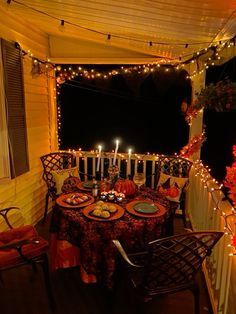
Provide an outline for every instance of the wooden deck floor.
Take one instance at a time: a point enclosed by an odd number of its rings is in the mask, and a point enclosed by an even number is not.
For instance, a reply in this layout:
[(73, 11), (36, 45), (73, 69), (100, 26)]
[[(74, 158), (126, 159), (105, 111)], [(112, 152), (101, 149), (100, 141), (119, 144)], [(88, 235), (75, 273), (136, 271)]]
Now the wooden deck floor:
[[(173, 313), (178, 314), (182, 313), (190, 314), (194, 314), (193, 303), (193, 297), (190, 291), (177, 293), (157, 299), (146, 304), (144, 310), (142, 307), (131, 286), (121, 279), (115, 297), (112, 299), (104, 287), (98, 284), (92, 284), (88, 285), (81, 282), (79, 268), (64, 269), (51, 273), (52, 284), (56, 305), (55, 314), (139, 314), (171, 314)], [(27, 266), (17, 271), (16, 269), (3, 273), (0, 285), (0, 314), (49, 314), (53, 312), (49, 309), (41, 270), (39, 269), (38, 273), (32, 275), (31, 267)], [(201, 310), (200, 314), (212, 314), (212, 312), (202, 274), (200, 273), (198, 277), (201, 289), (200, 293)], [(43, 226), (40, 222), (37, 226), (38, 232), (48, 239), (49, 237), (48, 226), (50, 217)], [(175, 230), (177, 234), (183, 232), (182, 223), (181, 218), (175, 218)]]

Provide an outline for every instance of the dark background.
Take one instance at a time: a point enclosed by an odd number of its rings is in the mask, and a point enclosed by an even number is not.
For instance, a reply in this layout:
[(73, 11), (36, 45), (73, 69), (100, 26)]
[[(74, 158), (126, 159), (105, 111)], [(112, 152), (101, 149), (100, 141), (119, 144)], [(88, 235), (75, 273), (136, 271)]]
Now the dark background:
[[(61, 145), (62, 150), (70, 148), (87, 150), (96, 149), (100, 143), (103, 147), (103, 151), (110, 151), (115, 148), (115, 139), (119, 138), (121, 142), (119, 152), (126, 152), (131, 147), (134, 153), (157, 153), (169, 154), (178, 153), (182, 147), (188, 143), (189, 127), (181, 110), (181, 104), (184, 99), (191, 104), (191, 82), (185, 77), (189, 74), (182, 70), (177, 70), (168, 66), (168, 73), (165, 66), (151, 74), (139, 74), (135, 71), (129, 75), (117, 75), (107, 80), (102, 79), (90, 80), (80, 77), (61, 85), (59, 100), (62, 112)], [(233, 160), (232, 147), (236, 142), (236, 112), (225, 112), (221, 113), (204, 110), (204, 121), (207, 141), (202, 146), (201, 158), (205, 164), (210, 166), (213, 177), (222, 182), (226, 173), (225, 166), (231, 166)], [(210, 67), (206, 73), (206, 85), (228, 78), (232, 81), (236, 82), (236, 57), (223, 65)], [(115, 65), (89, 66), (100, 72), (112, 70), (120, 67)]]
[[(210, 166), (212, 175), (218, 180), (222, 182), (226, 174), (226, 166), (231, 166), (233, 161), (232, 146), (236, 144), (236, 111), (226, 112), (219, 112), (204, 110), (204, 116), (203, 123), (205, 124), (207, 141), (203, 144), (201, 152), (201, 158), (205, 164)], [(230, 79), (230, 81), (235, 82), (236, 80), (236, 58), (233, 58), (224, 64), (220, 66), (214, 66), (209, 68), (206, 73), (206, 85), (227, 79)]]
[[(145, 75), (135, 72), (129, 75), (117, 75), (106, 81), (105, 79), (90, 80), (79, 77), (75, 80), (67, 82), (61, 85), (60, 101), (62, 113), (61, 148), (65, 149), (70, 148), (81, 148), (84, 150), (96, 149), (98, 144), (103, 145), (103, 151), (111, 151), (115, 146), (115, 139), (119, 138), (121, 143), (118, 151), (125, 152), (131, 147), (134, 153), (145, 153), (145, 152), (170, 154), (177, 152), (188, 142), (188, 136), (189, 128), (181, 111), (181, 103), (186, 97), (190, 102), (191, 94), (191, 87), (190, 80), (186, 79), (186, 71), (176, 71), (173, 67), (168, 67), (168, 73), (165, 66), (154, 73)], [(105, 71), (116, 68), (115, 64), (111, 66), (92, 67), (100, 71)]]

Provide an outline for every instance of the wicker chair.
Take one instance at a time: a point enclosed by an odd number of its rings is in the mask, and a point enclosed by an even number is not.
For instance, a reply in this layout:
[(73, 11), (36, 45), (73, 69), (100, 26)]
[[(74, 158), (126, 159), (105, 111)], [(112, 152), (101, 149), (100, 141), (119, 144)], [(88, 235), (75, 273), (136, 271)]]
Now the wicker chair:
[(193, 163), (189, 160), (184, 158), (173, 155), (163, 155), (159, 156), (157, 164), (157, 171), (156, 184), (157, 186), (161, 177), (166, 175), (171, 177), (173, 181), (183, 181), (182, 186), (180, 190), (180, 194), (179, 199), (175, 201), (171, 200), (171, 207), (170, 214), (166, 221), (164, 228), (165, 232), (165, 236), (169, 236), (174, 234), (173, 222), (176, 210), (180, 206), (181, 206), (183, 222), (185, 228), (187, 227), (185, 209), (185, 195), (187, 188), (189, 184), (189, 174)]
[(0, 210), (0, 215), (5, 221), (9, 229), (0, 233), (0, 277), (2, 272), (11, 269), (26, 265), (31, 265), (33, 270), (36, 271), (37, 269), (37, 265), (41, 265), (43, 270), (45, 285), (48, 297), (49, 302), (49, 306), (53, 309), (55, 308), (55, 304), (51, 287), (49, 272), (47, 252), (49, 245), (47, 241), (43, 237), (39, 236), (35, 228), (31, 225), (27, 225), (15, 228), (14, 229), (8, 219), (8, 215), (9, 211), (16, 209), (20, 209), (17, 207), (10, 207)]
[(224, 233), (210, 231), (208, 232), (194, 232), (177, 235), (149, 242), (145, 251), (129, 254), (127, 254), (118, 240), (113, 240), (114, 244), (122, 256), (122, 260), (125, 260), (127, 274), (131, 280), (136, 291), (144, 302), (150, 300), (156, 296), (174, 293), (188, 289), (193, 293), (195, 302), (194, 303), (195, 314), (199, 314), (199, 288), (196, 279), (197, 272), (201, 269), (202, 264), (206, 257), (210, 255), (213, 248)]
[(73, 153), (65, 152), (54, 152), (42, 156), (40, 157), (43, 167), (43, 180), (46, 182), (47, 186), (47, 192), (45, 202), (45, 207), (43, 219), (43, 224), (45, 221), (47, 216), (48, 208), (49, 196), (54, 202), (58, 193), (52, 171), (59, 170), (69, 169), (72, 167), (76, 166), (76, 157)]

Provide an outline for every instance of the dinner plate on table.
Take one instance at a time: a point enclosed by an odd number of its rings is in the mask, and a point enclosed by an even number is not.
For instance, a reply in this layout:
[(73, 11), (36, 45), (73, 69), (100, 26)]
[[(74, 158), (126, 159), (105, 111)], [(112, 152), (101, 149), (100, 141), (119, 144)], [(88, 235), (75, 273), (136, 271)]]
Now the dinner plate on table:
[(166, 210), (163, 206), (158, 203), (147, 200), (143, 199), (145, 200), (138, 200), (132, 201), (126, 204), (126, 209), (130, 214), (141, 217), (149, 218), (153, 218), (161, 216), (164, 214), (165, 214)]
[(77, 208), (81, 208), (93, 203), (94, 203), (94, 197), (85, 193), (78, 192), (74, 192), (74, 193), (61, 194), (56, 200), (56, 202), (59, 206), (67, 208), (73, 208), (73, 209)]
[[(80, 182), (77, 184), (77, 188), (82, 191), (89, 192), (93, 191), (92, 190), (93, 185), (93, 181), (91, 180), (88, 181)], [(98, 190), (100, 187), (100, 181), (97, 181), (98, 186)]]
[(116, 209), (115, 212), (111, 213), (110, 212), (110, 217), (106, 218), (100, 217), (102, 216), (97, 216), (93, 215), (93, 211), (96, 209), (98, 205), (95, 203), (92, 204), (85, 207), (82, 212), (88, 218), (92, 220), (101, 221), (110, 221), (118, 219), (122, 217), (125, 211), (123, 207), (114, 203), (105, 202), (106, 205)]

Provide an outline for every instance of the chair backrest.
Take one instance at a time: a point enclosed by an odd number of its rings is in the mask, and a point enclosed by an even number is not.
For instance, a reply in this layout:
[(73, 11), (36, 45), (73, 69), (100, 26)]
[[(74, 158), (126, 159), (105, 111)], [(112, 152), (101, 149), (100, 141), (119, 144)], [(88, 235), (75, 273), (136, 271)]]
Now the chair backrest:
[(158, 157), (157, 166), (157, 172), (155, 186), (158, 187), (163, 186), (161, 187), (169, 188), (174, 187), (174, 192), (173, 193), (177, 195), (176, 197), (169, 197), (168, 199), (178, 202), (184, 198), (184, 193), (189, 183), (189, 175), (193, 162), (187, 159), (173, 155), (163, 155)]
[(54, 179), (52, 171), (58, 170), (69, 169), (72, 167), (76, 166), (76, 157), (73, 153), (65, 152), (54, 152), (42, 156), (40, 157), (43, 167), (43, 178), (47, 185), (48, 189), (51, 194), (55, 193), (56, 195), (56, 183)]
[(157, 165), (157, 169), (159, 173), (161, 172), (165, 174), (177, 177), (185, 178), (189, 177), (189, 173), (192, 166), (193, 162), (185, 158), (173, 155), (163, 155), (158, 157)]
[(130, 255), (131, 261), (133, 256), (137, 264), (137, 256), (143, 264), (142, 272), (143, 276), (140, 285), (145, 294), (150, 295), (169, 293), (186, 289), (192, 285), (196, 274), (200, 268), (205, 258), (211, 254), (212, 249), (224, 233), (216, 231), (205, 232), (192, 232), (173, 236), (149, 242), (147, 252), (142, 254)]

